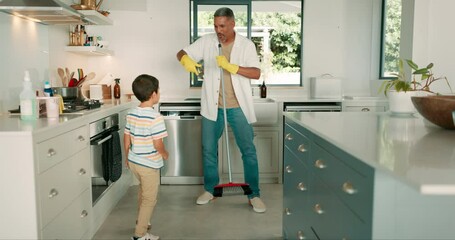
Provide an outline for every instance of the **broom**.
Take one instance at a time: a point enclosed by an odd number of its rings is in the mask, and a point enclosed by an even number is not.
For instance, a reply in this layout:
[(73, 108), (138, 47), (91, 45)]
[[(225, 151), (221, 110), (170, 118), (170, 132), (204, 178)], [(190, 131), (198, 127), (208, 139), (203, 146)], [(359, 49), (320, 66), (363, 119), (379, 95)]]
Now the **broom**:
[[(213, 196), (217, 197), (221, 197), (224, 195), (249, 195), (253, 193), (248, 183), (234, 183), (232, 179), (231, 161), (230, 157), (229, 144), (228, 129), (227, 120), (226, 105), (224, 85), (224, 77), (223, 68), (220, 67), (220, 73), (222, 89), (223, 110), (224, 116), (225, 135), (227, 154), (228, 171), (229, 179), (229, 183), (220, 184), (215, 186)], [(220, 42), (218, 45), (219, 49), (219, 55), (223, 55), (222, 50)]]

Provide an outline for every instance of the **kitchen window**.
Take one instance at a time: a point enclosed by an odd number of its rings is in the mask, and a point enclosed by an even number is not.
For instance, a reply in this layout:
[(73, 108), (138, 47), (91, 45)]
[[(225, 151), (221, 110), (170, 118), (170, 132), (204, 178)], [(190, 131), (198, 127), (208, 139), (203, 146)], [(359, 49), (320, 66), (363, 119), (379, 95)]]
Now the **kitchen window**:
[[(192, 0), (190, 12), (191, 20), (191, 43), (205, 34), (214, 32), (213, 21), (213, 14), (219, 7), (228, 7), (233, 10), (236, 18), (236, 31), (241, 34), (249, 38), (255, 43), (261, 62), (261, 78), (258, 80), (253, 80), (252, 85), (260, 86), (264, 80), (268, 86), (301, 86), (302, 72), (301, 74), (302, 58), (302, 22), (303, 0), (286, 1), (274, 0), (227, 0), (222, 2), (214, 0)], [(191, 74), (190, 83), (191, 87), (198, 87), (202, 86), (203, 79), (198, 79), (197, 75)]]
[(383, 0), (382, 15), (381, 53), (380, 66), (380, 79), (387, 79), (394, 78), (393, 73), (398, 73), (398, 60), (400, 57), (400, 42), (401, 28), (402, 0)]

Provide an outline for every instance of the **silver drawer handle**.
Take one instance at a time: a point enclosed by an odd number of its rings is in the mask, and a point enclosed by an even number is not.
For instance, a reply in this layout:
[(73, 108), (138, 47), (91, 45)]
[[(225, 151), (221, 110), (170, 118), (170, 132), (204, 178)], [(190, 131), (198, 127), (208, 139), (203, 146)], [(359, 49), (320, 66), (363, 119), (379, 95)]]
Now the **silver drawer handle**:
[(290, 141), (293, 140), (293, 137), (291, 133), (287, 133), (289, 134), (286, 134), (285, 139)]
[(318, 214), (323, 214), (324, 212), (322, 209), (321, 205), (319, 204), (315, 204), (314, 209), (314, 211)]
[(86, 174), (86, 170), (83, 168), (82, 167), (79, 171), (79, 175), (81, 176)]
[(361, 111), (364, 112), (369, 112), (370, 110), (371, 109), (364, 107), (366, 108), (362, 108)]
[(302, 240), (306, 239), (305, 238), (303, 231), (299, 230), (297, 233), (297, 239)]
[(53, 188), (49, 193), (48, 197), (51, 198), (57, 197), (56, 196), (60, 193), (55, 189)]
[(301, 144), (300, 146), (299, 144), (298, 151), (301, 152), (306, 152), (307, 151), (304, 145), (305, 144)]
[(350, 195), (352, 195), (356, 193), (357, 193), (357, 189), (355, 189), (351, 182), (344, 182), (342, 186), (342, 190), (346, 193)]
[(83, 218), (87, 217), (88, 216), (88, 212), (85, 210), (84, 209), (81, 213), (80, 217)]
[(47, 155), (48, 157), (52, 157), (52, 156), (56, 155), (56, 151), (54, 149), (50, 148), (48, 151)]
[(306, 191), (307, 189), (304, 183), (302, 182), (300, 182), (297, 187), (297, 189), (299, 189), (301, 191)]
[(285, 210), (284, 211), (287, 216), (291, 215), (292, 214), (290, 209), (289, 208), (285, 208)]
[(85, 141), (85, 138), (84, 137), (80, 135), (79, 137), (78, 135), (78, 139), (80, 142)]
[(285, 169), (287, 173), (292, 173), (292, 167), (289, 165), (285, 167)]
[(314, 165), (315, 165), (316, 168), (323, 169), (327, 167), (323, 161), (324, 160), (317, 159), (319, 160), (316, 160)]

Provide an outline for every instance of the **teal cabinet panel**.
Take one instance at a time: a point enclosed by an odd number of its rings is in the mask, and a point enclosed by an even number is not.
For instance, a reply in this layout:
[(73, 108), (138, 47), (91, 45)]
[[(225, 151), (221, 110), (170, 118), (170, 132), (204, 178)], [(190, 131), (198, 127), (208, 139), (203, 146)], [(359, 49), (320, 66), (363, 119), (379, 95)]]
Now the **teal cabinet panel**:
[(331, 190), (356, 214), (363, 220), (367, 221), (372, 218), (373, 190), (373, 171), (367, 172), (361, 172), (357, 171), (350, 166), (344, 163), (341, 159), (345, 159), (348, 157), (339, 155), (336, 157), (334, 156), (324, 149), (316, 144), (314, 144), (312, 150), (312, 157), (311, 161), (312, 165), (312, 169)]
[(358, 160), (342, 151), (294, 122), (286, 119), (284, 129), (283, 196), (283, 235), (285, 239), (372, 239), (372, 231), (373, 193), (374, 171), (371, 167), (358, 164)]
[(295, 155), (298, 159), (298, 160), (307, 165), (309, 160), (309, 155), (311, 151), (311, 147), (310, 140), (304, 136), (296, 130), (288, 125), (285, 125), (284, 134), (284, 146), (287, 146), (291, 151), (291, 153)]

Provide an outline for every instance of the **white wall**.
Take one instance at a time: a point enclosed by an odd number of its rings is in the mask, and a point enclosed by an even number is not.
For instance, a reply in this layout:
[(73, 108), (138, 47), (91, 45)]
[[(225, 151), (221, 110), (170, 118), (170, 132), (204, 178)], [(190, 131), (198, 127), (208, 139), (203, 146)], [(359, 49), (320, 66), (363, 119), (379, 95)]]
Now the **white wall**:
[[(91, 26), (87, 28), (89, 34), (101, 35), (106, 40), (110, 42), (110, 48), (116, 52), (114, 57), (86, 57), (63, 51), (68, 42), (69, 26), (46, 26), (17, 19), (4, 13), (0, 13), (1, 59), (0, 70), (2, 74), (0, 78), (0, 112), (17, 107), (24, 69), (30, 69), (37, 88), (41, 88), (45, 79), (50, 79), (54, 86), (59, 84), (56, 67), (67, 67), (74, 71), (78, 68), (83, 68), (85, 73), (96, 72), (98, 80), (108, 72), (121, 79), (123, 93), (130, 92), (131, 81), (139, 74), (147, 73), (155, 76), (161, 81), (162, 97), (189, 96), (199, 95), (199, 89), (189, 89), (189, 76), (176, 60), (175, 54), (189, 42), (189, 0), (137, 0), (131, 1), (112, 0), (104, 2), (102, 8), (112, 11), (110, 17), (115, 23), (111, 26)], [(381, 0), (305, 0), (304, 13), (304, 52), (303, 56), (304, 88), (268, 88), (269, 95), (306, 95), (309, 84), (309, 78), (327, 73), (342, 78), (345, 95), (368, 95), (377, 93), (379, 60), (379, 48)], [(449, 12), (455, 5), (451, 0), (419, 0), (416, 8), (415, 21), (425, 23), (425, 31), (414, 31), (414, 38), (426, 32), (430, 33), (429, 39), (419, 43), (427, 48), (414, 49), (413, 55), (419, 63), (429, 59), (436, 64), (435, 70), (445, 75), (451, 79), (455, 79), (455, 73), (451, 56), (455, 51), (452, 43), (454, 35), (452, 26), (455, 16)], [(428, 5), (430, 10), (420, 6)]]
[[(434, 63), (433, 71), (436, 76), (446, 76), (449, 80), (451, 87), (455, 92), (455, 47), (454, 43), (455, 35), (455, 28), (452, 26), (455, 21), (455, 14), (452, 13), (455, 8), (455, 1), (451, 0), (421, 0), (415, 1), (414, 30), (413, 58), (418, 65), (425, 66), (429, 63)], [(444, 93), (451, 93), (443, 80), (431, 85), (431, 89), (437, 92)]]
[(0, 12), (0, 106), (0, 113), (5, 112), (9, 109), (16, 109), (19, 105), (19, 94), (22, 89), (22, 84), (24, 76), (24, 71), (28, 69), (35, 88), (44, 86), (44, 79), (47, 79), (49, 66), (49, 57), (48, 28), (42, 25), (27, 21)]

